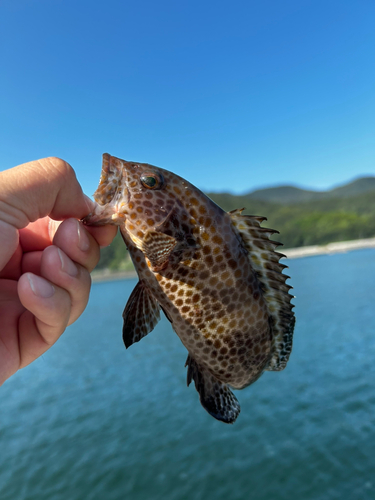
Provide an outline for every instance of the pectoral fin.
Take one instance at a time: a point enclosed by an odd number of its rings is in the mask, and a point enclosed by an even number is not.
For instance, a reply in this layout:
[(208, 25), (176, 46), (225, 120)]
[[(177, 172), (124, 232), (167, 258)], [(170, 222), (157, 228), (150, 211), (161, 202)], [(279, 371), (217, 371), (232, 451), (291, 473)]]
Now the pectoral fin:
[(155, 231), (148, 231), (146, 234), (142, 243), (142, 250), (150, 262), (152, 267), (152, 270), (157, 272), (163, 269), (168, 263), (171, 254), (177, 244), (177, 240), (171, 236)]
[(140, 340), (153, 330), (160, 318), (160, 307), (157, 301), (150, 293), (143, 281), (139, 281), (129, 298), (123, 313), (124, 324), (123, 325), (123, 340), (126, 348), (130, 347), (134, 342), (138, 342)]
[(201, 404), (206, 411), (215, 418), (226, 423), (234, 423), (240, 411), (240, 406), (237, 399), (228, 387), (217, 379), (203, 367), (199, 366), (193, 358), (189, 354), (185, 366), (188, 366), (187, 379), (187, 385), (190, 385), (191, 381), (194, 380), (196, 388), (199, 394)]

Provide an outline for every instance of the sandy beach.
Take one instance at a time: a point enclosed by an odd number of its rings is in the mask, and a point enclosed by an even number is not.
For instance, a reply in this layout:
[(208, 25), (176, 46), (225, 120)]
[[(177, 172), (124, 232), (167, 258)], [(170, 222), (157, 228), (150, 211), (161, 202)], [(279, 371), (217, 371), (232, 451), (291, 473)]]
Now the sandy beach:
[[(342, 253), (360, 249), (375, 248), (375, 238), (330, 243), (326, 245), (318, 245), (301, 247), (289, 249), (284, 249), (280, 246), (279, 251), (285, 255), (289, 259), (293, 259), (328, 254)], [(91, 276), (93, 282), (101, 282), (136, 278), (137, 276), (136, 271), (111, 271), (108, 269), (104, 269), (106, 270), (94, 271)]]
[(340, 253), (347, 252), (354, 250), (369, 248), (375, 248), (375, 238), (369, 238), (367, 239), (363, 239), (340, 242), (328, 243), (330, 244), (318, 246), (320, 245), (300, 247), (299, 248), (285, 249), (281, 248), (280, 252), (284, 254), (287, 258), (292, 259), (305, 257), (319, 255)]

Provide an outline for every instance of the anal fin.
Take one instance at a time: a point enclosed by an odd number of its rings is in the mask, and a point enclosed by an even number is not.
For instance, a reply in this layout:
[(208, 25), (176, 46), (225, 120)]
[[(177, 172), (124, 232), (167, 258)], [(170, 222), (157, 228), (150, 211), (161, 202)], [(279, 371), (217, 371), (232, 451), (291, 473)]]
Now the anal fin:
[(124, 324), (123, 325), (123, 340), (126, 348), (130, 347), (133, 343), (138, 341), (152, 331), (160, 319), (160, 308), (159, 304), (149, 291), (143, 281), (139, 281), (129, 298), (124, 310), (123, 315)]
[(188, 366), (187, 379), (188, 387), (193, 379), (195, 386), (199, 394), (201, 403), (204, 409), (212, 416), (218, 420), (228, 423), (234, 423), (240, 411), (240, 406), (237, 399), (228, 387), (213, 376), (209, 371), (197, 364), (195, 360), (189, 354), (185, 366)]

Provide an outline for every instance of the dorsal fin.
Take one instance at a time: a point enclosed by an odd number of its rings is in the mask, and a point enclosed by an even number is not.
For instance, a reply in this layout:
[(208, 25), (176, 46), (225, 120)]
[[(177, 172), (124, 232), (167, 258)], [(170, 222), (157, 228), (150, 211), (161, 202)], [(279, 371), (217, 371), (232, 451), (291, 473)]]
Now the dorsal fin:
[(281, 244), (270, 240), (270, 236), (278, 231), (261, 227), (260, 223), (267, 218), (241, 214), (244, 209), (229, 211), (233, 224), (240, 235), (245, 247), (248, 252), (251, 264), (259, 279), (268, 308), (273, 336), (273, 355), (265, 370), (277, 371), (285, 368), (291, 351), (295, 318), (292, 308), (291, 300), (293, 296), (288, 292), (292, 287), (286, 284), (286, 280), (290, 277), (281, 272), (287, 267), (279, 262), (280, 258), (285, 256), (274, 249)]

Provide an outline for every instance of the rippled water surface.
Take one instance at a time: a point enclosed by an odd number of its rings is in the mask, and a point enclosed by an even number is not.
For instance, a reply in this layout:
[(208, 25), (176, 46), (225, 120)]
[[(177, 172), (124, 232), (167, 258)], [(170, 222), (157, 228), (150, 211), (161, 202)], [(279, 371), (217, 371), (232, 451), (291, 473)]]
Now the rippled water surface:
[(287, 368), (282, 372), (267, 372), (252, 386), (236, 393), (243, 410), (234, 426), (217, 422), (202, 409), (194, 386), (186, 387), (185, 350), (165, 318), (150, 335), (125, 352), (121, 339), (122, 309), (137, 280), (94, 284), (87, 311), (42, 358), (17, 374), (0, 388), (0, 500), (118, 500), (173, 500), (324, 499), (375, 499), (375, 284), (375, 250), (363, 250), (351, 253), (301, 259), (288, 262), (295, 295), (297, 322), (293, 352)]

